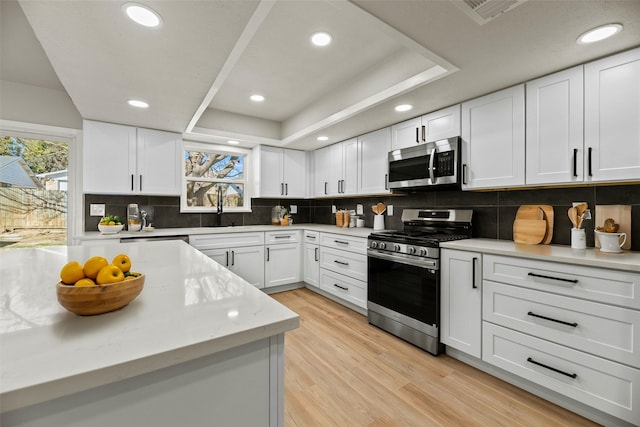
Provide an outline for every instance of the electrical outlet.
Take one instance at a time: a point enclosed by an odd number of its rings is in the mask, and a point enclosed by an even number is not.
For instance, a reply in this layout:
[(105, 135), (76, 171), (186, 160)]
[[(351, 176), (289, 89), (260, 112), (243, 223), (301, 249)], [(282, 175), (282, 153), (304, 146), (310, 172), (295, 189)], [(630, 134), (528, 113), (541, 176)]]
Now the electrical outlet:
[(393, 216), (394, 211), (393, 209), (393, 205), (388, 205), (387, 208), (387, 216)]
[(298, 213), (297, 206), (298, 205), (290, 205), (290, 213), (292, 214), (296, 214)]
[(356, 214), (359, 215), (363, 215), (363, 205), (361, 204), (357, 204), (356, 207)]
[(105, 204), (90, 204), (90, 216), (99, 216), (101, 217), (105, 216)]
[(332, 213), (336, 213), (337, 212), (337, 208), (336, 205), (332, 205)]

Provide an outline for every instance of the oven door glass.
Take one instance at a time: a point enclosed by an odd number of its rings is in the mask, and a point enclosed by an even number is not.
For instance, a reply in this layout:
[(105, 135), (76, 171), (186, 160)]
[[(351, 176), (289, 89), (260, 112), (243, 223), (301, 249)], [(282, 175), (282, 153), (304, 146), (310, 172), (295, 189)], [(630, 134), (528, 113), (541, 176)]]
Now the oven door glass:
[(369, 253), (368, 260), (368, 300), (379, 305), (427, 324), (439, 326), (439, 275), (437, 270), (414, 266), (396, 261), (378, 258)]

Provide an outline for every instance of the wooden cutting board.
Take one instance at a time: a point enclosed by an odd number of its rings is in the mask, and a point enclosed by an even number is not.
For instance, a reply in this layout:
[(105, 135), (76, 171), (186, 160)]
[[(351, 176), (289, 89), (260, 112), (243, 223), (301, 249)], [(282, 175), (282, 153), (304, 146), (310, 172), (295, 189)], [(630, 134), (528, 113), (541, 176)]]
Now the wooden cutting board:
[[(604, 221), (608, 218), (612, 218), (616, 223), (620, 225), (618, 232), (623, 232), (627, 234), (627, 239), (625, 243), (622, 247), (624, 249), (631, 249), (631, 206), (627, 205), (596, 205), (594, 228), (598, 226), (604, 226)], [(598, 249), (600, 247), (600, 243), (596, 236), (595, 241), (595, 245)]]
[(553, 234), (554, 214), (553, 207), (549, 205), (522, 205), (518, 209), (513, 227), (514, 242), (518, 243), (535, 244), (550, 244)]

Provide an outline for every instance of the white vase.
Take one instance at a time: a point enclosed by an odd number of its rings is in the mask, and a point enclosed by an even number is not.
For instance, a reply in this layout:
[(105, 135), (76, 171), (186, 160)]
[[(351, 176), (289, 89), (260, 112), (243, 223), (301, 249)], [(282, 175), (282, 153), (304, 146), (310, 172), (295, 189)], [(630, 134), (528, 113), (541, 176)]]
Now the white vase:
[(374, 224), (373, 229), (376, 230), (384, 230), (385, 227), (384, 222), (384, 216), (382, 215), (375, 215), (374, 218)]

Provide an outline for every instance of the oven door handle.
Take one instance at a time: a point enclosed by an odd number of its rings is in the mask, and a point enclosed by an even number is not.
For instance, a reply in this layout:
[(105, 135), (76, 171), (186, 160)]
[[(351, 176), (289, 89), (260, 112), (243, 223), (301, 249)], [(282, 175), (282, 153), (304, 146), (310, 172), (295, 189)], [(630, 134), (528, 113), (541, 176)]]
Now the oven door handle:
[(367, 253), (368, 257), (386, 260), (408, 265), (425, 268), (438, 269), (438, 261), (434, 259), (426, 258), (419, 258), (418, 261), (410, 259), (403, 258), (396, 255), (383, 253), (369, 250)]

